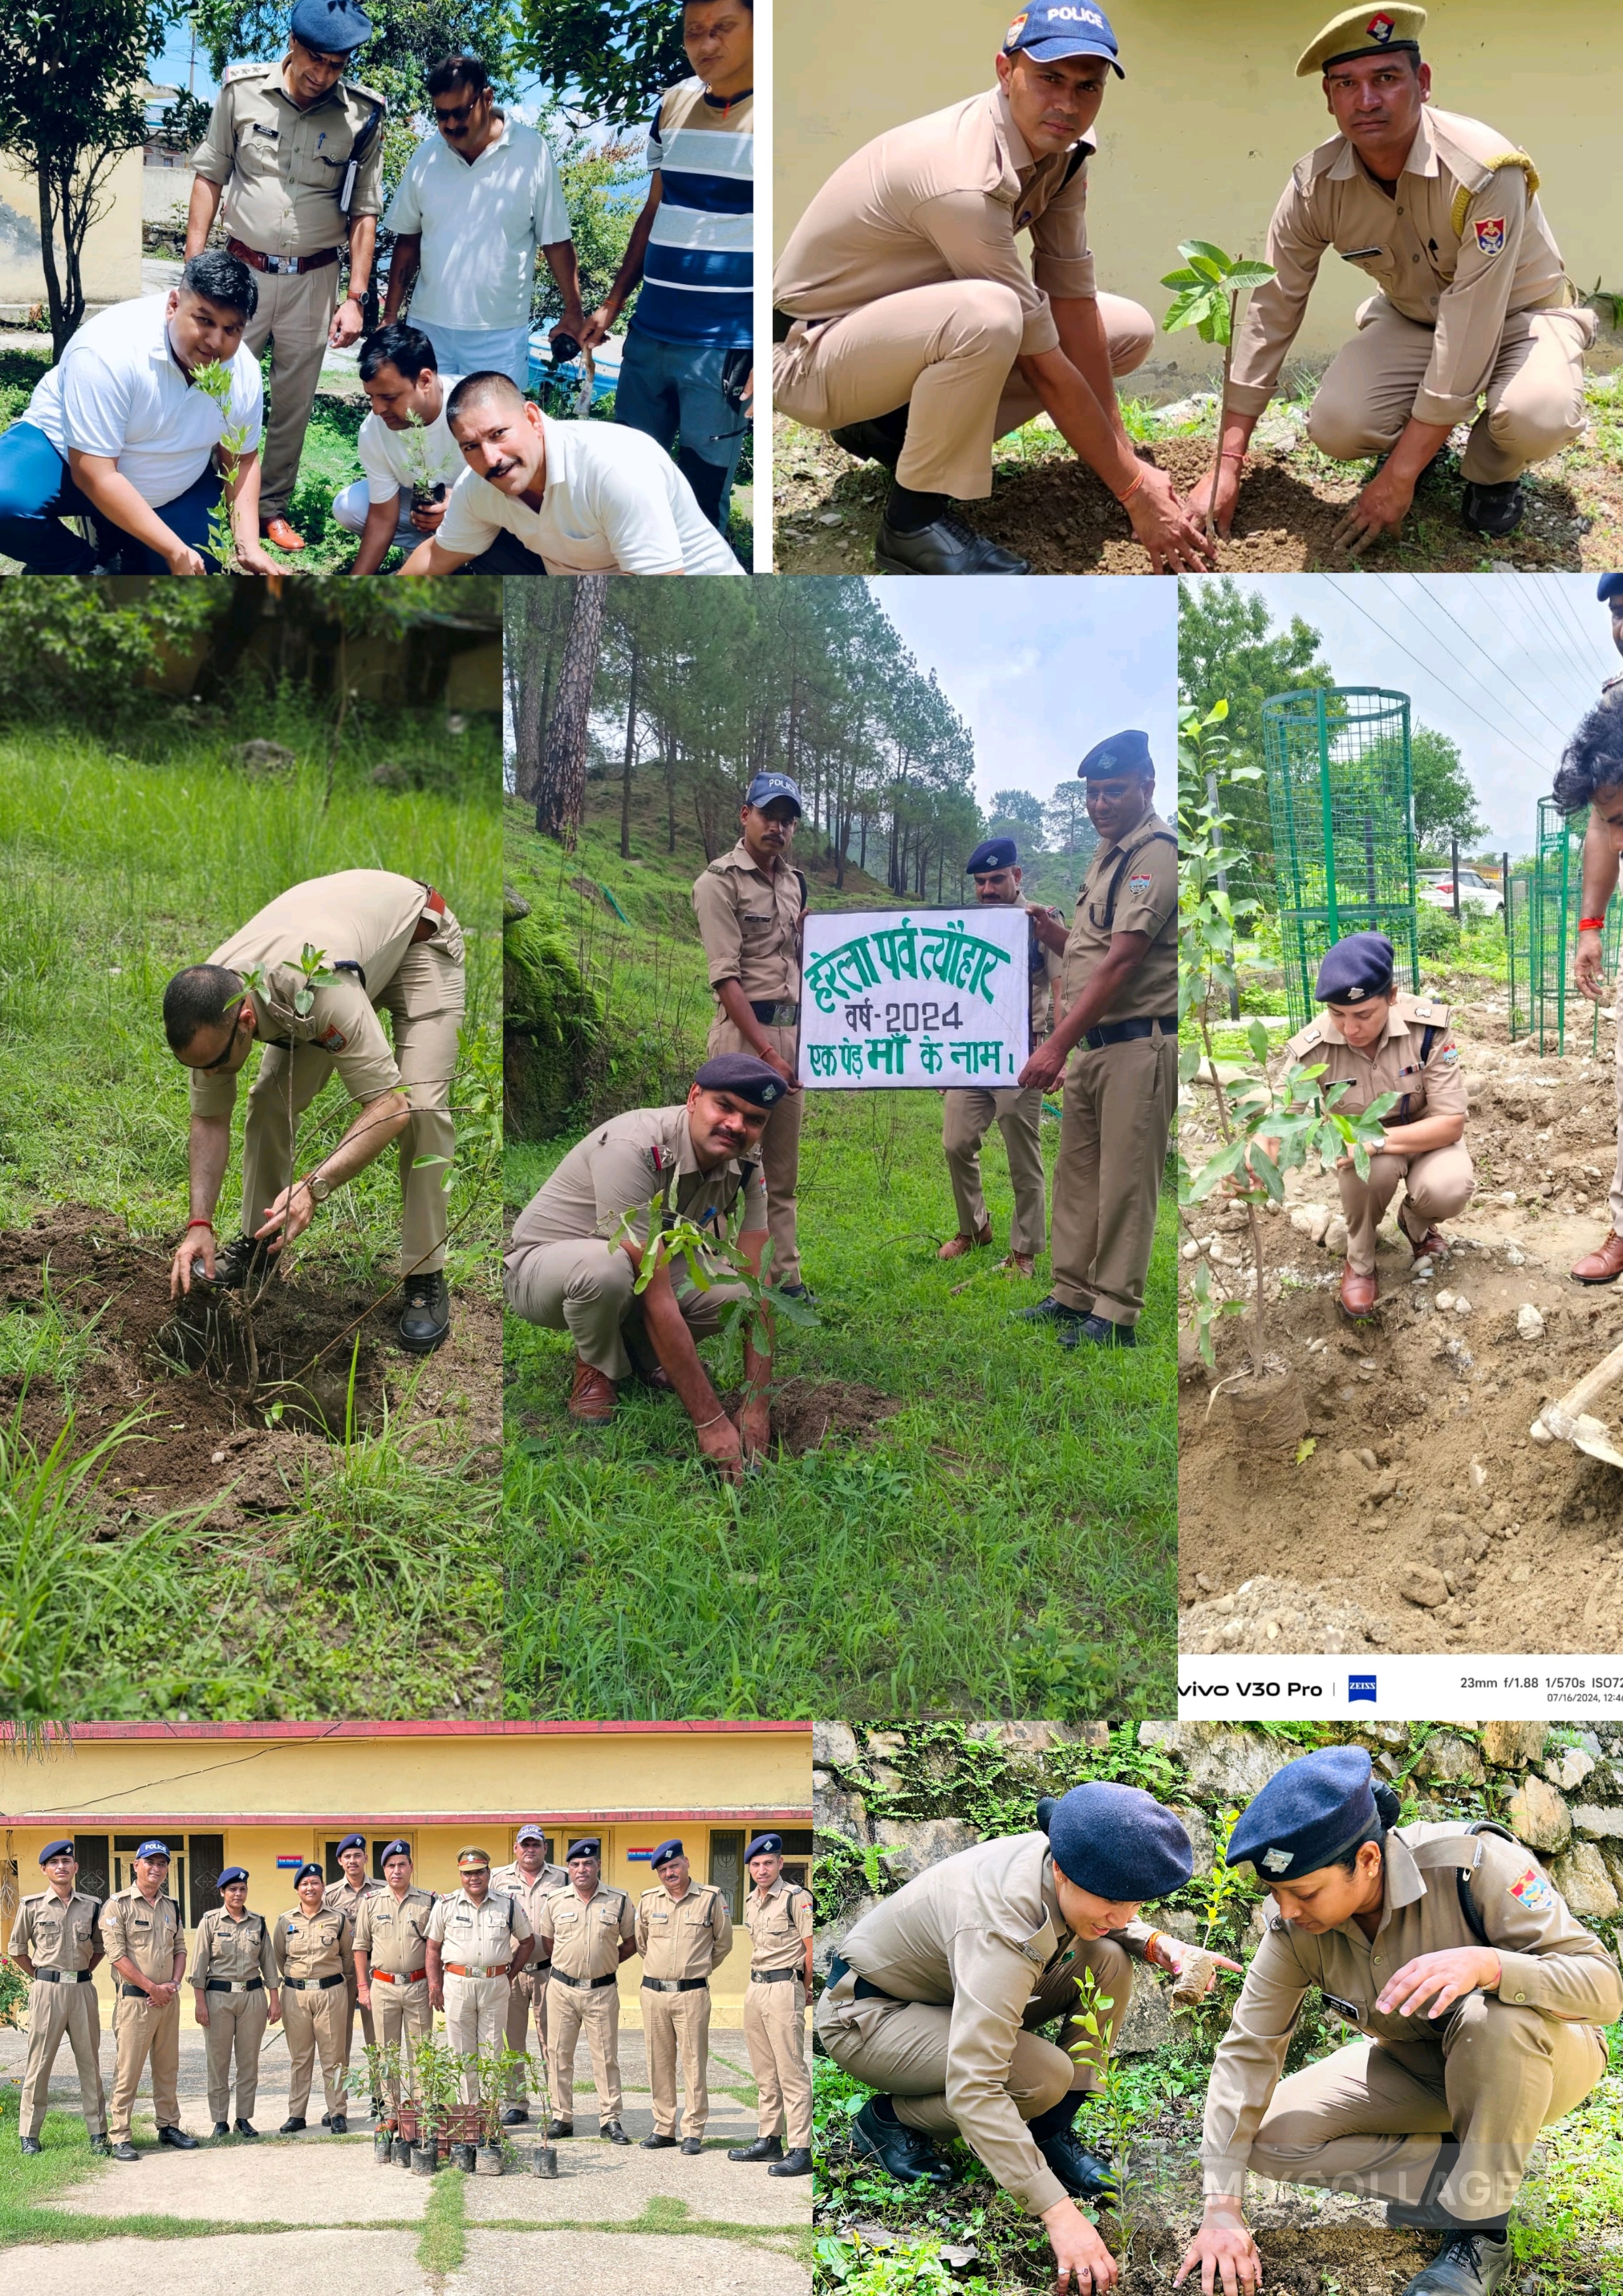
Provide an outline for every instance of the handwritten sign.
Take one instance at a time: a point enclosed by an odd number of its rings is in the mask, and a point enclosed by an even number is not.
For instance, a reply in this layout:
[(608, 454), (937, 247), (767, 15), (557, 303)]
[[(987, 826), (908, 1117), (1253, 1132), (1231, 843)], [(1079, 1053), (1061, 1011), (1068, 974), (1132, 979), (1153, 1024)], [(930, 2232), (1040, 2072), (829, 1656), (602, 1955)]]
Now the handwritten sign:
[(1012, 1088), (1029, 1051), (1029, 922), (1023, 909), (811, 913), (806, 919), (801, 998), (799, 1076), (807, 1088)]

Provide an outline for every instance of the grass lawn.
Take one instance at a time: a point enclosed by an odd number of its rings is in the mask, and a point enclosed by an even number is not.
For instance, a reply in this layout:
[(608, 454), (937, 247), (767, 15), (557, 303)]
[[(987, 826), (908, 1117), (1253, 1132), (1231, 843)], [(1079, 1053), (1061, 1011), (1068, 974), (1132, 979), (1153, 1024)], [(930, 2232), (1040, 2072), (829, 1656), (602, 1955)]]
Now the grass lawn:
[[(866, 1391), (896, 1406), (860, 1436), (780, 1459), (738, 1491), (719, 1486), (700, 1464), (681, 1406), (628, 1383), (609, 1429), (582, 1431), (566, 1417), (569, 1339), (508, 1318), (505, 1704), (512, 1716), (1034, 1712), (1063, 1716), (1169, 1712), (1176, 1489), (1172, 1201), (1165, 1199), (1140, 1347), (1132, 1352), (1066, 1354), (1046, 1331), (1011, 1321), (1012, 1310), (1045, 1295), (1047, 1260), (1029, 1285), (995, 1274), (996, 1251), (942, 1266), (935, 1252), (955, 1226), (934, 1094), (810, 1095), (800, 1160), (799, 1234), (818, 1324), (783, 1336), (779, 1376)], [(712, 1013), (688, 896), (703, 849), (684, 825), (668, 856), (661, 789), (652, 774), (638, 783), (630, 865), (618, 855), (618, 788), (593, 783), (585, 835), (572, 857), (535, 839), (525, 808), (508, 803), (507, 879), (554, 927), (609, 1007), (609, 1022), (584, 1075), (575, 1120), (550, 1140), (512, 1144), (505, 1183), (511, 1209), (523, 1205), (594, 1116), (683, 1096)], [(1001, 1141), (994, 1130), (983, 1155), (994, 1232), (1005, 1242), (1012, 1201)], [(848, 872), (846, 905), (894, 906), (882, 886)], [(811, 872), (816, 906), (838, 902), (822, 868)], [(1059, 1127), (1044, 1125), (1050, 1161)]]

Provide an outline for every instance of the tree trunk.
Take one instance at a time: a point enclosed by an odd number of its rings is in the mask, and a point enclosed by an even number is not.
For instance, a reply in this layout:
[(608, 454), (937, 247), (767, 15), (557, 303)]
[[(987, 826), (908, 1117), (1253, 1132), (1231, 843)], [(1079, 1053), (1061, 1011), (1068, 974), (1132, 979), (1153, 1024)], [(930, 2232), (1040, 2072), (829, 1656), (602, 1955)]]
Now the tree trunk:
[(540, 785), (542, 760), (548, 732), (556, 652), (557, 617), (555, 593), (541, 593), (541, 583), (526, 580), (514, 585), (520, 594), (520, 622), (513, 648), (517, 661), (517, 688), (514, 712), (515, 757), (514, 793), (527, 806), (536, 803)]
[(637, 690), (640, 659), (640, 636), (633, 627), (628, 700), (623, 769), (619, 852), (623, 860), (630, 857), (629, 831), (633, 767), (636, 745)]
[(584, 810), (584, 784), (588, 720), (600, 652), (608, 576), (598, 574), (577, 576), (555, 704), (546, 734), (537, 794), (536, 826), (538, 833), (556, 839), (573, 850)]
[(41, 263), (45, 283), (47, 312), (53, 337), (53, 364), (59, 363), (82, 315), (82, 297), (76, 310), (73, 307), (71, 250), (67, 245), (69, 235), (64, 217), (63, 238), (70, 265), (69, 292), (65, 298), (58, 267), (55, 237), (57, 200), (52, 166), (41, 168), (37, 178)]

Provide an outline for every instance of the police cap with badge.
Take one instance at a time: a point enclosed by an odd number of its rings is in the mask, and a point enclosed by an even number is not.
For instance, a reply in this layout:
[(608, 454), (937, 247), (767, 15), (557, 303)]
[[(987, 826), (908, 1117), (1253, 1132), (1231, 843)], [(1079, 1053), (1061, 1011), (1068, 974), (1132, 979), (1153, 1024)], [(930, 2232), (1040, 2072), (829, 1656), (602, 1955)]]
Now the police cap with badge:
[(1140, 729), (1127, 729), (1096, 744), (1088, 751), (1078, 767), (1078, 779), (1105, 779), (1134, 775), (1153, 778), (1154, 769), (1147, 733)]
[(239, 1866), (233, 1866), (223, 1869), (217, 1877), (216, 1886), (222, 1892), (227, 1887), (238, 1882), (246, 1883), (250, 1878), (249, 1870)]
[(296, 0), (290, 20), (290, 33), (304, 48), (318, 54), (351, 56), (371, 38), (373, 28), (370, 20), (351, 0)]
[(1322, 961), (1316, 979), (1315, 997), (1321, 1003), (1351, 1004), (1391, 996), (1397, 964), (1393, 945), (1385, 935), (1373, 931), (1350, 935), (1332, 946)]
[(1334, 1863), (1388, 1819), (1378, 1808), (1370, 1755), (1361, 1746), (1345, 1745), (1320, 1749), (1286, 1765), (1246, 1807), (1234, 1830), (1225, 1861), (1229, 1867), (1251, 1863), (1265, 1885), (1299, 1877)]
[(1037, 1825), (1047, 1836), (1054, 1866), (1074, 1885), (1112, 1904), (1135, 1904), (1168, 1896), (1188, 1882), (1193, 1868), (1193, 1851), (1187, 1831), (1176, 1814), (1143, 1790), (1113, 1782), (1092, 1781), (1038, 1802)]
[(770, 1111), (790, 1088), (780, 1072), (751, 1054), (725, 1053), (708, 1061), (695, 1072), (694, 1083), (702, 1089), (727, 1092), (764, 1111)]
[(1086, 0), (1040, 0), (1015, 16), (1009, 26), (1002, 45), (1004, 54), (1023, 52), (1041, 62), (1088, 54), (1106, 59), (1118, 77), (1125, 78), (1113, 30), (1103, 12)]
[(1365, 5), (1340, 12), (1322, 29), (1298, 60), (1296, 77), (1304, 78), (1327, 71), (1332, 66), (1365, 55), (1403, 51), (1419, 56), (1419, 37), (1427, 19), (1426, 8), (1414, 5)]
[(1008, 837), (987, 839), (976, 847), (964, 865), (964, 873), (973, 875), (1002, 871), (1020, 865), (1015, 840)]
[(657, 1872), (666, 1864), (684, 1855), (683, 1842), (678, 1839), (670, 1839), (658, 1845), (652, 1853), (650, 1860), (651, 1869)]
[(72, 1838), (62, 1838), (47, 1843), (38, 1853), (38, 1863), (43, 1867), (58, 1857), (78, 1857)]
[(746, 1864), (759, 1855), (783, 1856), (783, 1837), (777, 1833), (767, 1832), (756, 1836), (750, 1841), (745, 1853)]

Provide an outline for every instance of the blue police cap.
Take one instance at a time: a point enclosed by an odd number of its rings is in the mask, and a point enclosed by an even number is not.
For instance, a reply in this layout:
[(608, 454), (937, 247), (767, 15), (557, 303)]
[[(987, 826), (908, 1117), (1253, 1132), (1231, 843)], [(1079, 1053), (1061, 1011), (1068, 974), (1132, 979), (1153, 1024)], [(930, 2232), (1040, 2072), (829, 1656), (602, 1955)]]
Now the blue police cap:
[(396, 1839), (386, 1845), (381, 1854), (381, 1863), (385, 1864), (390, 1857), (403, 1855), (409, 1858), (412, 1855), (410, 1844), (403, 1839)]
[(594, 1837), (585, 1837), (570, 1843), (565, 1862), (580, 1857), (599, 1857), (601, 1853), (601, 1839)]
[(1395, 954), (1391, 941), (1383, 934), (1366, 932), (1350, 935), (1332, 946), (1320, 964), (1314, 993), (1317, 1001), (1353, 1004), (1390, 993), (1395, 975)]
[(322, 53), (352, 55), (373, 36), (372, 21), (352, 0), (296, 0), (290, 21), (291, 35), (307, 49)]
[(325, 1874), (323, 1866), (315, 1861), (307, 1861), (298, 1870), (294, 1877), (296, 1888), (306, 1878), (312, 1875), (325, 1883)]
[(964, 865), (965, 873), (987, 873), (1012, 867), (1018, 865), (1018, 852), (1015, 840), (1007, 837), (988, 839), (978, 845)]
[(799, 814), (804, 812), (803, 801), (797, 783), (783, 775), (762, 773), (752, 779), (746, 791), (745, 802), (752, 808), (763, 808), (776, 799), (786, 798), (793, 802)]
[(351, 1849), (357, 1848), (365, 1849), (365, 1836), (357, 1833), (352, 1833), (345, 1837), (338, 1843), (336, 1854), (340, 1855)]
[(170, 1858), (170, 1853), (167, 1846), (162, 1841), (154, 1839), (141, 1843), (135, 1853), (138, 1859), (161, 1858), (167, 1861)]
[(48, 1843), (39, 1852), (38, 1862), (42, 1867), (57, 1856), (76, 1856), (75, 1846), (71, 1838), (62, 1838)]
[(668, 1860), (681, 1857), (684, 1854), (682, 1842), (677, 1839), (671, 1839), (661, 1843), (653, 1850), (650, 1863), (652, 1869), (657, 1870)]
[(1226, 1855), (1226, 1866), (1251, 1863), (1264, 1884), (1291, 1880), (1322, 1868), (1358, 1841), (1377, 1820), (1370, 1755), (1362, 1747), (1348, 1745), (1319, 1749), (1286, 1765), (1245, 1808), (1234, 1829)]
[(759, 1834), (752, 1839), (746, 1850), (746, 1863), (758, 1855), (782, 1855), (783, 1846), (781, 1834), (768, 1832)]
[(237, 1882), (245, 1882), (250, 1879), (249, 1870), (237, 1865), (223, 1869), (217, 1878), (217, 1887), (223, 1890), (226, 1886)]
[(1107, 58), (1117, 76), (1126, 78), (1118, 60), (1118, 42), (1108, 20), (1101, 10), (1081, 0), (1038, 0), (1037, 4), (1016, 15), (1009, 26), (1003, 45), (1004, 53), (1024, 51), (1042, 62), (1078, 55), (1094, 55)]
[(1623, 594), (1623, 573), (1604, 574), (1598, 579), (1596, 594), (1599, 601), (1604, 603)]
[(1095, 1780), (1072, 1788), (1041, 1810), (1056, 1867), (1073, 1883), (1114, 1904), (1162, 1898), (1184, 1885), (1193, 1873), (1193, 1855), (1188, 1834), (1176, 1815), (1142, 1789)]
[(1153, 776), (1154, 769), (1146, 733), (1138, 729), (1127, 729), (1094, 745), (1085, 757), (1078, 769), (1078, 778), (1105, 778), (1135, 774)]
[(545, 1845), (545, 1833), (540, 1825), (532, 1821), (521, 1826), (515, 1836), (515, 1843), (529, 1841), (537, 1841)]
[(769, 1110), (787, 1095), (789, 1086), (778, 1071), (753, 1055), (727, 1053), (707, 1061), (696, 1072), (694, 1082), (704, 1089), (725, 1090), (763, 1110)]

